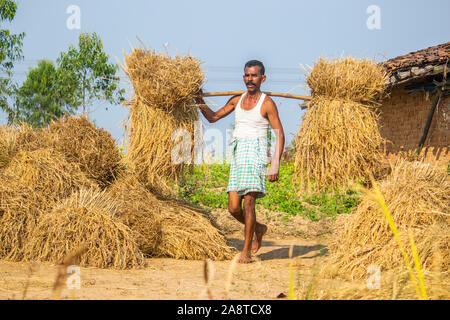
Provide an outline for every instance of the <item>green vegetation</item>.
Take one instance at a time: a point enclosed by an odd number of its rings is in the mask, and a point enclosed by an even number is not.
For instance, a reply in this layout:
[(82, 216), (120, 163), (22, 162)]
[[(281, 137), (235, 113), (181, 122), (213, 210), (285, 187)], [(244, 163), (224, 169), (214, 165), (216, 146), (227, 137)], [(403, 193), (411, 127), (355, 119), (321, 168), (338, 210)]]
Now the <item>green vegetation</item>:
[[(293, 163), (284, 162), (280, 167), (279, 181), (273, 183), (267, 182), (266, 189), (266, 197), (256, 200), (256, 203), (262, 205), (265, 209), (286, 213), (283, 219), (289, 219), (290, 216), (301, 215), (309, 218), (312, 220), (318, 220), (324, 217), (328, 217), (343, 213), (350, 213), (358, 203), (360, 198), (358, 193), (351, 191), (328, 193), (323, 193), (319, 195), (304, 196), (300, 197), (296, 195), (292, 179), (294, 171)], [(226, 191), (230, 168), (228, 164), (219, 164), (207, 165), (203, 164), (194, 166), (191, 172), (186, 173), (180, 181), (178, 187), (178, 195), (182, 198), (194, 203), (213, 208), (222, 208), (226, 209), (228, 204), (228, 195)]]
[(13, 82), (12, 76), (13, 74), (14, 63), (19, 60), (23, 59), (22, 51), (23, 41), (25, 35), (24, 33), (16, 34), (12, 34), (9, 29), (4, 29), (4, 25), (12, 22), (16, 14), (17, 4), (15, 1), (5, 0), (0, 0), (0, 22), (3, 26), (0, 26), (0, 110), (4, 110), (8, 114), (8, 118), (12, 119), (14, 115), (14, 110), (8, 106), (8, 99), (13, 93), (16, 86)]

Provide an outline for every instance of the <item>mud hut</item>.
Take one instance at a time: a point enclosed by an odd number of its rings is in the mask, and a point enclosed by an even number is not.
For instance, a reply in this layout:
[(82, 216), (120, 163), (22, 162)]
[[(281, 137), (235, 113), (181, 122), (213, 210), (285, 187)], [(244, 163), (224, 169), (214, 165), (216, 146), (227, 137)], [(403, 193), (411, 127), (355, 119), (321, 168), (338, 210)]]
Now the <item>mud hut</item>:
[(450, 142), (450, 42), (441, 44), (393, 58), (381, 63), (389, 73), (388, 88), (390, 96), (384, 100), (380, 109), (380, 132), (382, 137), (390, 141), (385, 148), (386, 154), (390, 157), (397, 157), (400, 153), (408, 154), (420, 153), (420, 158), (426, 162), (441, 165), (448, 165), (450, 158), (449, 150)]

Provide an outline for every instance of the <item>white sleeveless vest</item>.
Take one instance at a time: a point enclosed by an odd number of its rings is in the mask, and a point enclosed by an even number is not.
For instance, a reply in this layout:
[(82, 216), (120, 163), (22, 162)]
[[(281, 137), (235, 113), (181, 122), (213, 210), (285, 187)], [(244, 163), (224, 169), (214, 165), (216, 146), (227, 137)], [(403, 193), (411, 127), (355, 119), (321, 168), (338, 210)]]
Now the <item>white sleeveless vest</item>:
[(235, 128), (233, 134), (233, 138), (242, 138), (267, 137), (267, 132), (269, 124), (268, 119), (264, 118), (260, 112), (262, 104), (267, 94), (262, 93), (260, 97), (256, 106), (249, 110), (245, 110), (241, 108), (241, 104), (242, 100), (247, 93), (244, 93), (241, 97), (235, 109)]

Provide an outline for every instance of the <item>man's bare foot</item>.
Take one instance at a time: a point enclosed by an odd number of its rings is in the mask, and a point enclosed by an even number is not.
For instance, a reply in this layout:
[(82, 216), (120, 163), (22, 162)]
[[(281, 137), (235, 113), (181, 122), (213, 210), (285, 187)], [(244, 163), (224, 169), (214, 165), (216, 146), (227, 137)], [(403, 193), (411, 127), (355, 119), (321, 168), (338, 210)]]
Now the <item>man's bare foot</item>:
[(261, 225), (257, 225), (255, 231), (255, 239), (253, 240), (252, 247), (252, 252), (255, 253), (259, 250), (262, 244), (262, 239), (263, 235), (267, 232), (267, 226), (263, 224), (259, 224)]
[(251, 256), (249, 254), (242, 252), (238, 260), (236, 261), (239, 263), (245, 264), (254, 262), (251, 258)]

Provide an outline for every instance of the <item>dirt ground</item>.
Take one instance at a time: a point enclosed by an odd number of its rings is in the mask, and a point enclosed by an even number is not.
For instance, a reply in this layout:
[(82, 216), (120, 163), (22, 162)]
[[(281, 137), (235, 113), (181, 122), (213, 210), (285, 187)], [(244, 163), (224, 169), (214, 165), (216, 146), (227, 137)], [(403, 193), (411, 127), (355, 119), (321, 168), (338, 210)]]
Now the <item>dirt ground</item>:
[[(232, 299), (243, 300), (276, 299), (286, 299), (289, 291), (289, 267), (292, 263), (295, 290), (310, 283), (314, 273), (327, 253), (326, 243), (330, 230), (330, 221), (324, 220), (316, 223), (300, 217), (286, 221), (281, 220), (282, 213), (266, 212), (259, 207), (258, 220), (269, 225), (269, 230), (263, 241), (263, 246), (255, 256), (255, 262), (247, 265), (236, 264), (231, 261), (215, 261), (208, 265), (209, 274), (212, 278), (209, 287), (205, 283), (205, 261), (190, 261), (165, 258), (155, 258), (147, 259), (147, 265), (144, 269), (120, 270), (89, 268), (80, 268), (80, 289), (70, 289), (64, 284), (59, 295), (55, 297), (52, 293), (59, 267), (50, 263), (19, 263), (0, 260), (0, 299), (51, 299), (57, 297), (61, 299), (144, 299), (160, 300), (165, 299)], [(240, 250), (243, 244), (243, 227), (224, 210), (214, 210), (211, 214), (216, 217), (216, 223), (223, 229), (230, 244)], [(292, 245), (292, 257), (288, 256)]]

